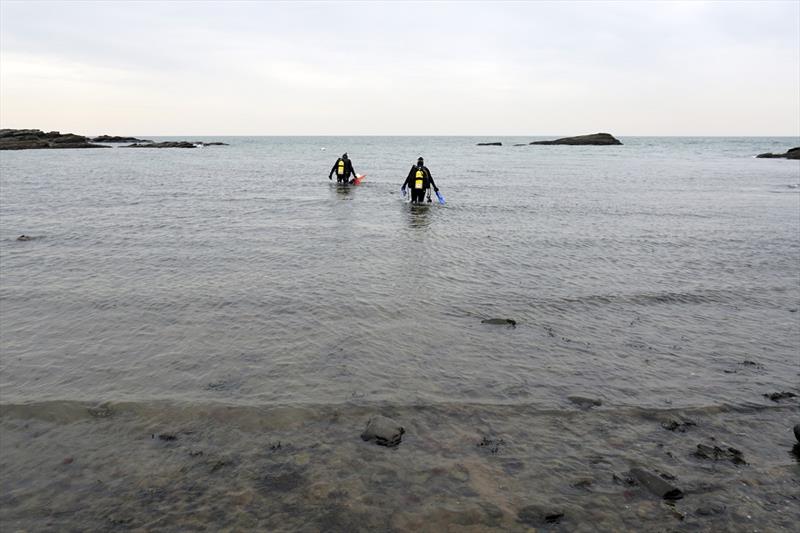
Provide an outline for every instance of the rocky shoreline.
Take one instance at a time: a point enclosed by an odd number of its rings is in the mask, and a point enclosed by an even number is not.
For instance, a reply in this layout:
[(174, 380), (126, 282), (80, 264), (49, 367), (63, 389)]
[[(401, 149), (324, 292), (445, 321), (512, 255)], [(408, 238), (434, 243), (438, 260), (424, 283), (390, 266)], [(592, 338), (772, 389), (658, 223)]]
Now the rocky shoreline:
[(173, 141), (157, 142), (129, 137), (103, 135), (91, 138), (71, 133), (63, 134), (57, 131), (46, 132), (36, 129), (1, 129), (0, 134), (0, 150), (53, 149), (84, 148), (109, 148), (109, 146), (94, 143), (120, 144), (125, 143), (134, 143), (124, 147), (147, 148), (191, 148), (211, 146), (227, 146), (227, 143), (219, 142), (187, 141)]

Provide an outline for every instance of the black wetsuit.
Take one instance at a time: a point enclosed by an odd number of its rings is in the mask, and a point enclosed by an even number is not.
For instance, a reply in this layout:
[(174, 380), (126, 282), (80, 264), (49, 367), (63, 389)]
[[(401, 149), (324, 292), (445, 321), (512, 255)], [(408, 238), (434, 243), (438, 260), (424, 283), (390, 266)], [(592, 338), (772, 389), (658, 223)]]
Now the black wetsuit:
[(423, 203), (425, 195), (432, 185), (434, 190), (438, 191), (429, 169), (423, 165), (416, 165), (411, 167), (407, 178), (402, 187), (409, 187), (411, 194), (411, 201), (414, 203)]
[[(335, 172), (337, 176), (337, 183), (349, 183), (349, 177), (352, 173), (353, 178), (355, 178), (356, 174), (354, 170), (350, 159), (339, 158), (334, 164), (329, 174), (329, 180)], [(343, 165), (339, 166), (341, 162)]]

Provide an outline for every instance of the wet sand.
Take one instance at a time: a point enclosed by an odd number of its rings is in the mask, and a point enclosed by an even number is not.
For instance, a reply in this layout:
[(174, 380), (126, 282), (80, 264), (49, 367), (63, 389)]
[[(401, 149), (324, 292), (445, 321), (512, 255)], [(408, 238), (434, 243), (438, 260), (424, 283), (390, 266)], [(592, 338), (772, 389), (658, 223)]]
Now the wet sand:
[[(0, 520), (6, 531), (132, 530), (201, 531), (571, 531), (793, 531), (800, 517), (800, 466), (791, 427), (800, 416), (796, 398), (773, 405), (731, 406), (673, 411), (600, 406), (589, 409), (538, 410), (536, 406), (468, 405), (407, 406), (343, 404), (339, 406), (253, 407), (151, 403), (91, 404), (64, 402), (1, 406), (0, 411), (1, 458)], [(381, 447), (358, 438), (368, 418), (378, 412), (394, 418), (407, 430), (397, 448)], [(682, 491), (682, 499), (663, 500), (625, 475), (634, 466), (653, 472)], [(698, 445), (741, 451), (742, 463), (722, 454), (715, 458), (698, 455)]]

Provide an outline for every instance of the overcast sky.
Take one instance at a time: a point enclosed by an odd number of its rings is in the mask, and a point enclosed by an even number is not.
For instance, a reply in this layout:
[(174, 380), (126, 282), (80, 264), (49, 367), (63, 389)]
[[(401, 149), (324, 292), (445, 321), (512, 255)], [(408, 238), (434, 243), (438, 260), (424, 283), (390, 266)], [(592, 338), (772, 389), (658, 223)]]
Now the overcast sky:
[(0, 0), (0, 127), (70, 131), (85, 134), (150, 135), (570, 135), (605, 131), (618, 135), (800, 135), (800, 1), (716, 2), (311, 2), (57, 2)]

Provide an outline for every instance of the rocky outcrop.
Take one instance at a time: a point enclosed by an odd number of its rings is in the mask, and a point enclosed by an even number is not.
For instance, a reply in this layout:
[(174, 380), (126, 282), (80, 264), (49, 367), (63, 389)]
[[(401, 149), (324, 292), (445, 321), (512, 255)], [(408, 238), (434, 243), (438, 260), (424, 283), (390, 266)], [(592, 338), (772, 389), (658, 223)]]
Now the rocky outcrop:
[(105, 148), (105, 146), (90, 143), (88, 138), (84, 136), (69, 133), (63, 134), (57, 131), (53, 131), (45, 133), (37, 129), (28, 129), (24, 130), (14, 129), (2, 129), (0, 132), (0, 150), (46, 149), (87, 148)]
[(535, 141), (528, 143), (531, 145), (622, 145), (622, 143), (610, 134), (606, 133), (598, 133), (594, 134), (563, 138), (549, 141)]
[(786, 153), (781, 154), (765, 153), (757, 155), (756, 158), (780, 158), (800, 160), (800, 147), (790, 148)]
[(500, 142), (487, 142), (483, 143), (477, 143), (477, 146), (502, 146), (502, 143)]
[(154, 141), (140, 139), (133, 137), (112, 136), (104, 135), (100, 135), (102, 136), (95, 137), (91, 139), (91, 142), (102, 143), (139, 143), (152, 142)]

